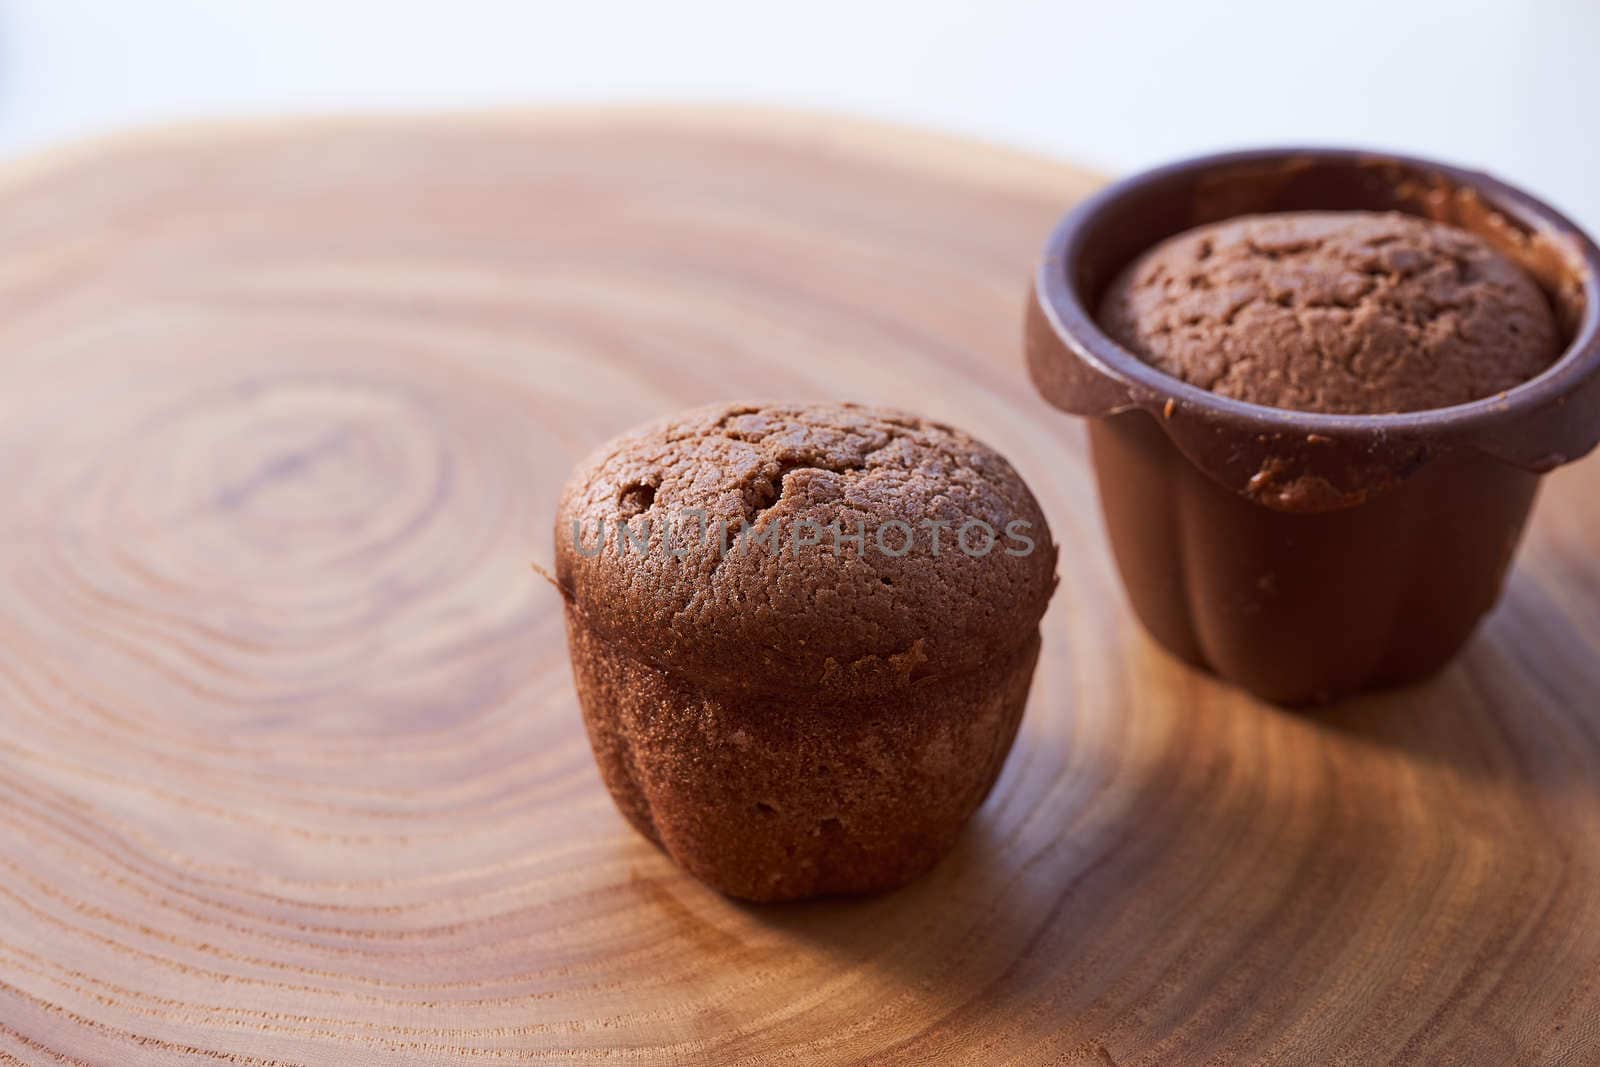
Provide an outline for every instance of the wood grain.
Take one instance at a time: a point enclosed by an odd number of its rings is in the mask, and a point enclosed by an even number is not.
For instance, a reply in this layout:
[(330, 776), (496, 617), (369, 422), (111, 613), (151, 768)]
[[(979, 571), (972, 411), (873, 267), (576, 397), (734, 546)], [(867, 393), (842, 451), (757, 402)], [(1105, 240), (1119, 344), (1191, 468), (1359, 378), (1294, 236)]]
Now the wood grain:
[[(470, 119), (389, 119), (198, 129), (104, 143), (25, 167), (0, 185), (0, 485), (0, 1062), (34, 1064), (902, 1063), (906, 1064), (1600, 1064), (1600, 462), (1553, 476), (1505, 602), (1463, 659), (1434, 684), (1305, 715), (1256, 704), (1163, 656), (1134, 627), (1108, 563), (1079, 429), (1035, 398), (1019, 364), (1021, 292), (1046, 227), (1091, 179), (1043, 160), (881, 127), (766, 113), (583, 111)], [(597, 780), (573, 698), (555, 596), (528, 569), (546, 560), (555, 495), (571, 462), (613, 432), (669, 410), (718, 398), (838, 397), (903, 404), (977, 432), (1010, 456), (1036, 489), (1064, 547), (1031, 709), (1001, 783), (952, 857), (923, 882), (887, 898), (783, 908), (742, 907), (701, 888), (626, 827)]]

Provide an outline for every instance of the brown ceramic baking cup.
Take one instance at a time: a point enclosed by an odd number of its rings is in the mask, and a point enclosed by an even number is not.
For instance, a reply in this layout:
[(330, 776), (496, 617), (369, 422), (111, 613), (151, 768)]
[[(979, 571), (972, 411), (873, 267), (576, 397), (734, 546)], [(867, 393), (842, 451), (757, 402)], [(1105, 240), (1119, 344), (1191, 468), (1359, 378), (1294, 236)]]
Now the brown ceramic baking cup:
[[(1132, 606), (1151, 633), (1171, 651), (1273, 701), (1300, 703), (1424, 677), (1447, 664), (1497, 598), (1542, 473), (1587, 454), (1600, 438), (1600, 251), (1575, 225), (1542, 202), (1489, 176), (1419, 159), (1349, 150), (1279, 149), (1215, 155), (1156, 169), (1115, 184), (1068, 214), (1048, 240), (1029, 303), (1025, 341), (1030, 374), (1046, 400), (1069, 413), (1090, 417), (1090, 437), (1107, 529)], [(1568, 345), (1559, 359), (1540, 375), (1499, 396), (1446, 408), (1390, 415), (1331, 415), (1272, 408), (1225, 398), (1163, 374), (1105, 335), (1092, 316), (1107, 286), (1134, 257), (1175, 233), (1238, 215), (1303, 210), (1400, 211), (1472, 230), (1530, 273), (1549, 297)]]

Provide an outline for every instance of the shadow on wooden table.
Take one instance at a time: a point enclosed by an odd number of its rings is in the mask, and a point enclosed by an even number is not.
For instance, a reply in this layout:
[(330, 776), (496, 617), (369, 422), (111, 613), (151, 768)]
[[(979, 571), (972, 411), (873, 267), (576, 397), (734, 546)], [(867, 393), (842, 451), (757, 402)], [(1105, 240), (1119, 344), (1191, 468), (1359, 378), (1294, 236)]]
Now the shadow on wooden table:
[(1311, 720), (1348, 738), (1364, 740), (1450, 770), (1479, 783), (1541, 789), (1578, 789), (1593, 795), (1600, 792), (1594, 769), (1600, 738), (1600, 667), (1582, 634), (1533, 580), (1514, 577), (1503, 603), (1454, 663), (1432, 679), (1407, 687), (1373, 693), (1307, 712)]

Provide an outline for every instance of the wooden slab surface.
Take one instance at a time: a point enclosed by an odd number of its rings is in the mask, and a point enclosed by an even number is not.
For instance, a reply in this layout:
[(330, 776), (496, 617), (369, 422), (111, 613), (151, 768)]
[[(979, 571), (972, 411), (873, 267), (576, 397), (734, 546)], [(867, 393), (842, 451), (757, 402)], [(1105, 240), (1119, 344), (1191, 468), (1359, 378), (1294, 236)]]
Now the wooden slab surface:
[[(0, 1062), (32, 1064), (914, 1064), (1596, 1064), (1600, 1047), (1600, 460), (1551, 477), (1506, 600), (1462, 660), (1434, 684), (1304, 715), (1262, 706), (1167, 659), (1133, 625), (1108, 561), (1079, 428), (1035, 398), (1020, 365), (1023, 285), (1048, 226), (1093, 180), (1059, 164), (894, 129), (767, 113), (583, 111), (487, 118), (391, 119), (212, 128), (126, 138), (22, 166), (0, 184)], [(721, 399), (835, 397), (900, 404), (970, 429), (1008, 453), (1037, 491), (1064, 548), (1028, 718), (999, 785), (950, 859), (916, 886), (882, 899), (779, 908), (742, 907), (698, 886), (626, 827), (601, 787), (579, 724), (554, 595), (528, 568), (548, 559), (554, 497), (572, 461), (615, 431), (683, 406)]]

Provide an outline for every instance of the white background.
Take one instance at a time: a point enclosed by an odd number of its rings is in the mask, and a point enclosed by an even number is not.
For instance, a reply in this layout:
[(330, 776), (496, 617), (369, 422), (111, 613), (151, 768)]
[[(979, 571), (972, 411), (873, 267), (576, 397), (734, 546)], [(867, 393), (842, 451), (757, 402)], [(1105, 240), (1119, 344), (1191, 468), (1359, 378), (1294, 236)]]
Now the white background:
[(0, 0), (0, 158), (111, 127), (184, 117), (379, 107), (431, 109), (562, 100), (731, 100), (817, 107), (909, 121), (1047, 151), (1118, 172), (1210, 148), (1272, 142), (1336, 142), (1405, 149), (1491, 169), (1544, 195), (1594, 229), (1600, 228), (1600, 0), (1506, 0), (1502, 2), (1175, 0), (1148, 3), (940, 0), (887, 4), (854, 0), (769, 4), (746, 0), (658, 0), (648, 3), (320, 0)]

